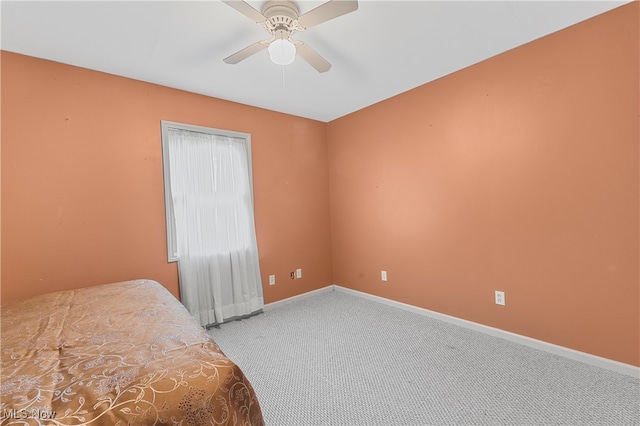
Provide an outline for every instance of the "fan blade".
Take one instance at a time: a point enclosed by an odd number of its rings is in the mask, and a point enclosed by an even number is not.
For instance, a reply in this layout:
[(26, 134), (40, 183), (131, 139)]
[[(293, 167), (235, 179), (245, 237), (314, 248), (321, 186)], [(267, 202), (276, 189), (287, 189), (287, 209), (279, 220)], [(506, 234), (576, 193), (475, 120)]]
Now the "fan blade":
[(354, 11), (358, 9), (358, 4), (357, 0), (331, 0), (304, 14), (298, 18), (298, 23), (306, 29), (335, 18)]
[(267, 20), (262, 14), (246, 2), (242, 0), (222, 0), (223, 2), (249, 18), (257, 23), (261, 23)]
[(268, 47), (269, 41), (259, 41), (231, 55), (223, 60), (226, 64), (235, 64), (255, 54), (264, 49)]
[(300, 42), (297, 45), (297, 53), (307, 62), (312, 66), (319, 72), (322, 73), (327, 71), (331, 68), (331, 64), (322, 57), (316, 52), (304, 43)]

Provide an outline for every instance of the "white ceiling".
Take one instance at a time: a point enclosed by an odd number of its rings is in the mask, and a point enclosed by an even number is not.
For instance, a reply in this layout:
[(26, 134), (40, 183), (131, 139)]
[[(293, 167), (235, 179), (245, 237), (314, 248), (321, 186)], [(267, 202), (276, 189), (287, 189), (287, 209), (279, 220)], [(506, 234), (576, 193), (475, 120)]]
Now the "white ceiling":
[[(164, 1), (114, 2), (75, 1), (63, 2), (1, 1), (1, 48), (5, 50), (74, 65), (268, 109), (327, 122), (518, 46), (629, 2), (623, 1), (390, 1), (360, 0), (358, 10), (295, 35), (334, 65), (329, 72), (320, 74), (300, 58), (284, 69), (271, 63), (265, 50), (236, 65), (224, 64), (222, 59), (256, 41), (270, 38), (262, 28), (227, 5), (217, 0), (201, 1)], [(323, 1), (298, 1), (301, 14), (320, 5)], [(248, 1), (259, 11), (264, 1)]]

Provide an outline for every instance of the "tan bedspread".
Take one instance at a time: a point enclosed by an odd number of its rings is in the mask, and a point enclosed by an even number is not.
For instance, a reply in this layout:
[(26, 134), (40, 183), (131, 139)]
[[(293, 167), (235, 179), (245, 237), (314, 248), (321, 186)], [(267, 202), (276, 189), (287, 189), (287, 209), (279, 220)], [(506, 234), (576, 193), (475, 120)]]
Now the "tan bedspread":
[(1, 344), (0, 425), (174, 425), (190, 426), (211, 425), (263, 425), (262, 414), (254, 391), (239, 367), (229, 360), (186, 310), (164, 287), (153, 281), (140, 280), (43, 295), (24, 301), (1, 305)]

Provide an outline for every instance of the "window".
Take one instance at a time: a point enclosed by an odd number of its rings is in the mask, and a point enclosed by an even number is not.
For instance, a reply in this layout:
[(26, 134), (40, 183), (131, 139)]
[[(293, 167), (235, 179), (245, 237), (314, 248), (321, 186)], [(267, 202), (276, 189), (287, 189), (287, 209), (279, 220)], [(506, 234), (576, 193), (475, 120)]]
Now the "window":
[(254, 217), (252, 184), (250, 135), (162, 121), (162, 136), (168, 257), (169, 261), (178, 261), (181, 301), (203, 326), (210, 325), (258, 311), (263, 307), (263, 298)]
[[(242, 238), (228, 241), (228, 248), (233, 249), (250, 243), (251, 238), (246, 229), (254, 229), (251, 154), (251, 142), (249, 134), (235, 132), (166, 121), (162, 121), (162, 142), (168, 259), (171, 263), (179, 259), (180, 249), (176, 233), (176, 221), (174, 200), (192, 209), (197, 203), (206, 209), (207, 205), (212, 208), (215, 200), (217, 213), (216, 217), (227, 216), (232, 212), (236, 212), (240, 215), (237, 225), (242, 231)], [(215, 247), (208, 247), (217, 252), (224, 250), (225, 244), (218, 243)], [(203, 242), (202, 250), (207, 250), (206, 245), (214, 245), (213, 241)], [(181, 185), (191, 185), (190, 189)], [(213, 228), (208, 232), (216, 232)], [(172, 175), (174, 179), (172, 188)]]

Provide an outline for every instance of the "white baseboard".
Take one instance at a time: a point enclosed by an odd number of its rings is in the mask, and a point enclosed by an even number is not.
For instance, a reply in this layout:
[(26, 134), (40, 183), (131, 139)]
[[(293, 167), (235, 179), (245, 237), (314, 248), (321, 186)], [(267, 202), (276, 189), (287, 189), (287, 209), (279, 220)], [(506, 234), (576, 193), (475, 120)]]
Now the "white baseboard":
[(329, 286), (314, 290), (294, 296), (274, 302), (269, 303), (264, 305), (264, 309), (265, 311), (280, 305), (303, 299), (315, 295), (326, 292), (332, 291), (336, 290), (334, 285), (329, 285)]
[(640, 368), (627, 364), (590, 354), (531, 338), (496, 328), (451, 316), (415, 306), (339, 286), (340, 285), (334, 285), (335, 290), (365, 298), (374, 301), (439, 320), (470, 329), (540, 350), (587, 364), (606, 369), (636, 378), (640, 378)]

